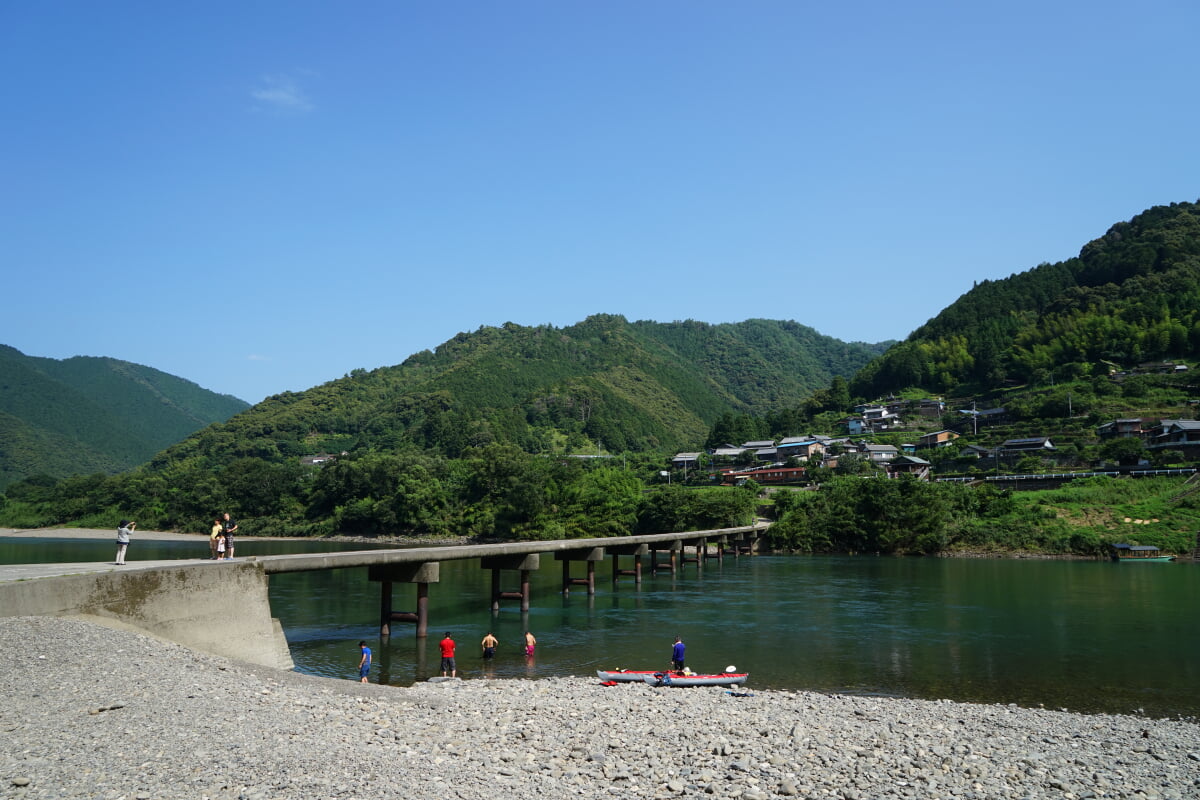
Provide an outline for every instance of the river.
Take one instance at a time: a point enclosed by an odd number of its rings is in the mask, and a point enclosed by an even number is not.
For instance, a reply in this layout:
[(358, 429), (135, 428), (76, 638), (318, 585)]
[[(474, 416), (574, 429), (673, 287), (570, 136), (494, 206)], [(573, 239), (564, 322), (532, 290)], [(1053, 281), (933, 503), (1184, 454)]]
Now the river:
[[(612, 586), (610, 560), (598, 566), (595, 597), (576, 586), (565, 599), (560, 593), (561, 565), (546, 555), (533, 577), (531, 610), (523, 615), (516, 601), (506, 601), (496, 615), (490, 609), (490, 574), (475, 561), (443, 562), (440, 582), (430, 586), (430, 636), (418, 641), (411, 626), (396, 622), (389, 640), (379, 639), (379, 589), (361, 569), (272, 575), (270, 593), (273, 613), (280, 618), (299, 672), (349, 679), (356, 675), (359, 639), (366, 639), (377, 655), (372, 680), (404, 686), (438, 673), (438, 641), (448, 631), (458, 641), (459, 677), (593, 676), (595, 668), (653, 669), (667, 667), (674, 635), (683, 636), (691, 669), (718, 672), (730, 664), (750, 672), (748, 687), (916, 697), (1161, 716), (1200, 716), (1200, 643), (1194, 633), (1200, 606), (1200, 572), (1193, 563), (1139, 564), (1059, 560), (756, 556), (687, 566), (674, 575), (645, 576), (639, 589), (628, 576)], [(0, 563), (111, 560), (109, 542), (7, 538), (0, 540)], [(354, 549), (363, 545), (241, 539), (238, 556)], [(197, 543), (139, 541), (138, 559), (187, 558), (197, 551)], [(480, 657), (479, 641), (490, 629), (501, 642), (496, 660), (488, 665)], [(395, 609), (415, 607), (415, 587), (395, 584)], [(526, 659), (522, 651), (524, 630), (531, 630), (539, 640), (535, 657)]]

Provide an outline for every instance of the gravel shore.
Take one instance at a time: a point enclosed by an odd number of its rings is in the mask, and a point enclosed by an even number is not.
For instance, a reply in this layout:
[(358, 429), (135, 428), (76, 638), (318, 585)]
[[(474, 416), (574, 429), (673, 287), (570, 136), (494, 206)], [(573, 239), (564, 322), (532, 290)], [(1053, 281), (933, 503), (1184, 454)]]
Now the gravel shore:
[[(746, 690), (749, 696), (733, 695), (720, 688), (658, 689), (643, 685), (601, 686), (595, 677), (526, 681), (446, 681), (401, 688), (319, 678), (231, 662), (146, 636), (80, 621), (49, 618), (0, 618), (0, 783), (4, 798), (245, 798), (409, 798), (420, 800), (520, 798), (842, 798), (1187, 798), (1200, 796), (1200, 726), (1190, 722), (957, 703)], [(348, 671), (358, 655), (354, 642), (347, 642)]]

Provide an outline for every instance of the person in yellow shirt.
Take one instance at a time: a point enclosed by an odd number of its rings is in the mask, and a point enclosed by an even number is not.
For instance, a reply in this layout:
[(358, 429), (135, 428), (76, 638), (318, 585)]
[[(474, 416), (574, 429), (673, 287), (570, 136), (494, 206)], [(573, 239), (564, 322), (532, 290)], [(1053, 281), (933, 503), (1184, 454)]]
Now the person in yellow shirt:
[(210, 533), (210, 560), (218, 560), (218, 542), (223, 530), (223, 522), (219, 518), (215, 518), (212, 525)]

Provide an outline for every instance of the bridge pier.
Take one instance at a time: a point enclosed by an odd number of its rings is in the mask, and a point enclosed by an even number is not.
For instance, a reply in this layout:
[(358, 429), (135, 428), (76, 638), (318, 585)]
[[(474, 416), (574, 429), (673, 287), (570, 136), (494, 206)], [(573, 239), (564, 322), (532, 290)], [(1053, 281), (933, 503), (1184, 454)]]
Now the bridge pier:
[[(501, 599), (515, 599), (520, 601), (521, 612), (528, 612), (530, 605), (530, 572), (538, 570), (540, 562), (539, 554), (522, 555), (486, 556), (481, 559), (481, 567), (492, 571), (492, 612), (498, 612)], [(501, 570), (520, 571), (520, 592), (501, 591)]]
[[(415, 623), (417, 638), (427, 637), (428, 623), (428, 584), (440, 581), (440, 562), (416, 562), (404, 564), (382, 564), (368, 566), (368, 579), (381, 584), (380, 617), (381, 621), (380, 634), (384, 637), (390, 637), (391, 622)], [(397, 612), (393, 610), (393, 582), (413, 583), (417, 584), (416, 612)]]
[(706, 559), (716, 559), (719, 564), (723, 563), (723, 557), (725, 548), (726, 536), (721, 536), (715, 538), (715, 546), (710, 549), (707, 545), (707, 541), (703, 545), (703, 557)]
[[(656, 575), (661, 569), (668, 572), (673, 575), (676, 574), (678, 567), (677, 561), (683, 546), (680, 541), (672, 541), (665, 543), (661, 546), (657, 544), (649, 544), (651, 559), (651, 574)], [(658, 552), (661, 550), (667, 551), (669, 555), (669, 559), (668, 564), (660, 568), (657, 558)]]
[[(564, 596), (568, 596), (572, 585), (583, 585), (587, 587), (587, 595), (595, 595), (595, 571), (596, 563), (604, 559), (604, 548), (590, 548), (586, 550), (579, 550), (563, 551), (555, 553), (555, 559), (562, 562), (562, 592)], [(586, 561), (587, 578), (572, 578), (570, 569), (572, 561)]]
[[(640, 586), (642, 582), (642, 556), (649, 552), (654, 556), (646, 544), (634, 545), (617, 545), (607, 548), (612, 554), (613, 559), (612, 582), (615, 587), (620, 576), (633, 576), (635, 585)], [(621, 555), (632, 555), (634, 559), (634, 567), (630, 569), (620, 569), (620, 559)]]

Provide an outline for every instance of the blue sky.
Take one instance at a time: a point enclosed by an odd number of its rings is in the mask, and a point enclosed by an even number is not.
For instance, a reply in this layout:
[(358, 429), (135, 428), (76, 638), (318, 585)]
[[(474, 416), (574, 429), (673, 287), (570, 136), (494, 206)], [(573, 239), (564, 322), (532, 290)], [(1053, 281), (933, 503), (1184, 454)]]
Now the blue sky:
[(569, 325), (597, 312), (654, 320), (793, 319), (844, 340), (902, 339), (973, 285), (1075, 255), (1084, 243), (1150, 206), (1200, 199), (1198, 5), (1193, 2), (842, 3), (670, 1), (546, 2), (73, 2), (0, 4), (0, 260), (6, 297), (0, 341), (35, 356), (105, 355), (145, 364), (253, 402), (278, 391), (306, 389), (358, 369), (395, 364), (458, 333), (501, 323)]

